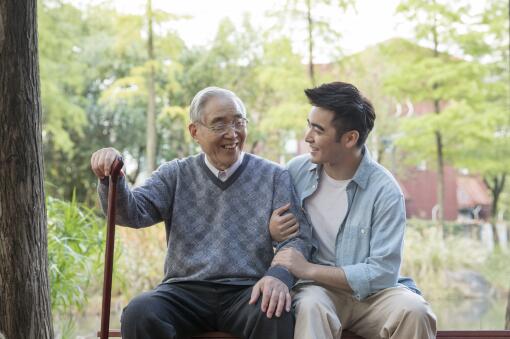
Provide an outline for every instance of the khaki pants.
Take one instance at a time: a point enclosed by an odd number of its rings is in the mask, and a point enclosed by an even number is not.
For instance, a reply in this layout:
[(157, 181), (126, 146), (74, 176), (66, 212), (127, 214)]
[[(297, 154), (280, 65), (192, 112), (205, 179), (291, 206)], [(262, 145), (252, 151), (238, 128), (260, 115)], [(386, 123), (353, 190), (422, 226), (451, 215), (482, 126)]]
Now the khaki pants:
[(361, 301), (354, 298), (350, 293), (339, 290), (334, 290), (312, 284), (307, 284), (297, 287), (294, 298), (296, 315), (295, 339), (312, 339), (341, 338), (342, 329), (347, 329), (367, 339), (380, 338), (405, 339), (415, 339), (436, 338), (436, 318), (431, 309), (430, 305), (420, 296), (404, 287), (396, 287), (383, 290)]

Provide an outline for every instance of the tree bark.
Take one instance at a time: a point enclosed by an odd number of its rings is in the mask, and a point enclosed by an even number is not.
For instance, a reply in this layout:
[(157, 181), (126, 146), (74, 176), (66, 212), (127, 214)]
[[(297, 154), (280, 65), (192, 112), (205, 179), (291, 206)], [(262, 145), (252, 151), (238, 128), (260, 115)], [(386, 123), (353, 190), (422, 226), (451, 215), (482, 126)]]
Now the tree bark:
[(146, 139), (147, 141), (146, 150), (146, 169), (148, 174), (152, 173), (156, 168), (156, 130), (155, 97), (155, 73), (153, 64), (154, 60), (153, 33), (153, 23), (152, 0), (147, 0), (148, 37), (148, 42), (147, 46), (148, 50), (149, 68), (149, 72), (147, 81), (148, 83), (148, 98)]
[[(444, 165), (443, 144), (441, 132), (438, 130), (434, 131), (436, 143), (437, 165), (437, 192), (438, 214), (438, 227), (441, 234), (443, 234), (444, 220), (444, 197), (445, 193), (444, 186), (445, 188), (444, 179)], [(433, 51), (435, 59), (439, 57), (439, 50), (438, 52), (439, 41), (437, 29), (437, 18), (434, 14), (433, 22), (432, 31), (434, 47)], [(434, 99), (434, 106), (435, 114), (441, 114), (440, 100), (438, 99)], [(433, 89), (436, 90), (439, 86), (439, 84), (433, 83)], [(435, 6), (435, 0), (433, 2)]]
[[(438, 215), (437, 214), (438, 222), (438, 226), (441, 233), (443, 232), (444, 218), (444, 197), (445, 193), (444, 184), (444, 164), (443, 147), (441, 131), (434, 131), (436, 142), (437, 166), (437, 193)], [(440, 114), (437, 111), (436, 114)], [(436, 105), (439, 107), (439, 104)]]
[(492, 196), (491, 213), (491, 219), (490, 217), (494, 238), (494, 243), (497, 248), (500, 244), (500, 241), (497, 229), (499, 202), (500, 195), (503, 191), (505, 186), (506, 178), (506, 173), (502, 173), (502, 174), (485, 177), (484, 180), (485, 183), (491, 192)]
[(39, 339), (53, 338), (48, 272), (45, 196), (43, 182), (42, 136), (38, 58), (36, 0), (0, 0), (0, 251), (0, 329), (8, 339), (21, 338)]

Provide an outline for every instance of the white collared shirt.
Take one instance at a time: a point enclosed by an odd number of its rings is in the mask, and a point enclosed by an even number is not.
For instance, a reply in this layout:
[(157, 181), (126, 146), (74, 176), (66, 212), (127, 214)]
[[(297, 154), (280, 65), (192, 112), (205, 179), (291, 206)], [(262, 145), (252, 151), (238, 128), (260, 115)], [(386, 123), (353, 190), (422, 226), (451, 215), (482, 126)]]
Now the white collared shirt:
[[(237, 170), (242, 163), (244, 156), (244, 152), (241, 152), (236, 162), (230, 166), (230, 167), (223, 171), (218, 170), (209, 160), (207, 154), (205, 154), (205, 162), (207, 166), (215, 176), (224, 182), (225, 181)], [(224, 172), (225, 173), (220, 176), (220, 172)]]

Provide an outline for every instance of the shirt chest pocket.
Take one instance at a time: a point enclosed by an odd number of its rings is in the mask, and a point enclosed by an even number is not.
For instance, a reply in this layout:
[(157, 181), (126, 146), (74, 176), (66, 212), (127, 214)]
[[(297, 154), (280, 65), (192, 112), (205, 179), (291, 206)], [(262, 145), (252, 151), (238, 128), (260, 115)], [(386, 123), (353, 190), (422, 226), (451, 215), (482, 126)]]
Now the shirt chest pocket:
[(370, 228), (366, 226), (358, 226), (356, 230), (357, 232), (357, 237), (363, 241), (363, 239), (369, 239), (370, 237)]
[(354, 225), (350, 224), (346, 229), (347, 232), (344, 234), (343, 241), (344, 246), (342, 247), (344, 250), (343, 254), (344, 260), (343, 264), (352, 264), (356, 263), (363, 262), (368, 255), (370, 251), (370, 227), (363, 225)]
[(358, 226), (354, 228), (354, 234), (353, 234), (356, 244), (356, 248), (359, 253), (369, 253), (371, 234), (370, 235), (371, 230), (370, 227), (365, 225), (358, 225)]

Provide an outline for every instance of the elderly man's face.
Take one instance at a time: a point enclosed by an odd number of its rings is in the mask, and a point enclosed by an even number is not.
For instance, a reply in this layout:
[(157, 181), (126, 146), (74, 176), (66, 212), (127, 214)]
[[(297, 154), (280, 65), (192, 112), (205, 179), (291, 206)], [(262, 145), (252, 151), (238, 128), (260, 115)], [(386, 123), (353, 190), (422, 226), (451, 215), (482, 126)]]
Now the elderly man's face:
[(223, 170), (231, 166), (238, 158), (243, 148), (247, 132), (245, 127), (240, 127), (244, 121), (242, 115), (238, 112), (235, 104), (232, 99), (224, 97), (214, 97), (209, 99), (204, 107), (204, 114), (201, 122), (192, 123), (189, 127), (192, 137), (197, 140), (205, 154), (214, 166), (219, 170)]

